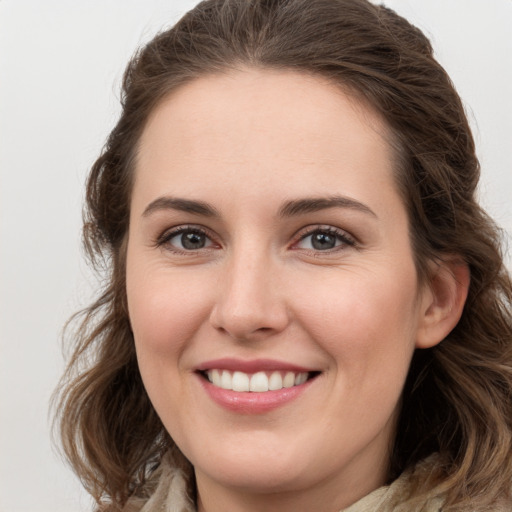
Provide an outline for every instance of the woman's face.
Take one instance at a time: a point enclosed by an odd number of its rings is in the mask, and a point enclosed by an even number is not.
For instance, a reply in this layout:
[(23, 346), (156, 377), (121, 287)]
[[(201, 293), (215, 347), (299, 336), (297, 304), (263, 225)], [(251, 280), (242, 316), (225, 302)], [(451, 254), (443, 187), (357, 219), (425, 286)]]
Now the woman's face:
[(351, 488), (347, 503), (383, 483), (400, 395), (417, 339), (427, 295), (419, 287), (409, 239), (407, 214), (393, 178), (393, 157), (382, 121), (363, 105), (318, 78), (287, 72), (246, 70), (196, 80), (171, 94), (153, 113), (142, 135), (135, 173), (127, 255), (127, 288), (129, 311), (140, 369), (149, 396), (170, 435), (195, 467), (199, 490), (220, 487), (256, 492), (284, 492), (318, 488)]

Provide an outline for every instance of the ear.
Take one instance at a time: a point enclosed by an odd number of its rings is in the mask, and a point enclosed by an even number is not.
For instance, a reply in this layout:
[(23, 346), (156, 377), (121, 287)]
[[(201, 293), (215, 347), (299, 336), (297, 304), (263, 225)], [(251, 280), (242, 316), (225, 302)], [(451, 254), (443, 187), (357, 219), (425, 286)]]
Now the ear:
[(429, 281), (425, 284), (425, 288), (421, 301), (421, 308), (416, 343), (416, 348), (430, 348), (441, 342), (452, 330), (456, 325), (461, 317), (468, 292), (470, 281), (470, 272), (468, 266), (458, 258), (450, 257), (434, 262)]

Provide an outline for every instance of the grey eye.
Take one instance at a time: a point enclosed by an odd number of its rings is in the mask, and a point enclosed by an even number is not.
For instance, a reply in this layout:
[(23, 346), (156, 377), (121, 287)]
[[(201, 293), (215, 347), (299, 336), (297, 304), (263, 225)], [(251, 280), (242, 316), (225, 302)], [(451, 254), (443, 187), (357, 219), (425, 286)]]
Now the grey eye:
[(314, 249), (319, 250), (326, 250), (334, 248), (336, 245), (337, 240), (335, 236), (329, 233), (321, 232), (317, 232), (311, 235), (311, 245)]
[(318, 251), (328, 251), (343, 246), (349, 246), (354, 244), (343, 232), (334, 231), (333, 229), (317, 229), (304, 235), (298, 243), (296, 247), (302, 249)]
[(189, 233), (183, 233), (180, 240), (183, 248), (189, 250), (201, 249), (201, 248), (205, 247), (206, 243), (206, 235), (199, 233), (191, 232)]
[(197, 229), (182, 229), (176, 232), (170, 234), (166, 238), (165, 243), (179, 250), (192, 251), (204, 249), (212, 245), (212, 242), (206, 234)]

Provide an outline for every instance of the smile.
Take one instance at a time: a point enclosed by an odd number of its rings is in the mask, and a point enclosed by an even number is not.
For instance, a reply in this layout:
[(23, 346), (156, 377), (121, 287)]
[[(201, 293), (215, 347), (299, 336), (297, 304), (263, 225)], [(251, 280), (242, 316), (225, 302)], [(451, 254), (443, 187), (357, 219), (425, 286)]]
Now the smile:
[(194, 369), (204, 391), (216, 404), (230, 411), (243, 414), (256, 414), (265, 413), (289, 404), (298, 398), (310, 388), (322, 371), (281, 361), (267, 359), (247, 360), (228, 358), (223, 358), (204, 362)]
[(290, 388), (304, 384), (310, 376), (310, 372), (276, 371), (269, 372), (261, 371), (251, 374), (240, 371), (234, 371), (218, 369), (212, 369), (204, 372), (204, 374), (213, 386), (227, 390), (238, 392), (254, 392), (259, 393), (271, 391), (277, 391), (286, 388)]

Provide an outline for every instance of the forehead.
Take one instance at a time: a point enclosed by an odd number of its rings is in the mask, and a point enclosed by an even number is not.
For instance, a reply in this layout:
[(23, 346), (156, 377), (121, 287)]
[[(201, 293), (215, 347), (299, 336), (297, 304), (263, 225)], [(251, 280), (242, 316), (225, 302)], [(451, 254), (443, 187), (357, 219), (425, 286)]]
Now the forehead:
[(251, 190), (267, 190), (269, 194), (286, 193), (282, 185), (287, 182), (289, 189), (305, 180), (319, 188), (315, 193), (325, 194), (328, 187), (338, 186), (344, 181), (342, 192), (350, 195), (354, 186), (359, 187), (368, 179), (378, 187), (392, 183), (393, 154), (388, 138), (389, 129), (379, 115), (361, 101), (320, 77), (292, 72), (245, 69), (222, 74), (202, 77), (172, 92), (152, 113), (141, 137), (136, 166), (135, 184), (151, 190), (153, 194), (169, 192), (170, 182), (183, 193), (188, 194), (223, 186), (225, 190), (234, 183), (242, 181)]

